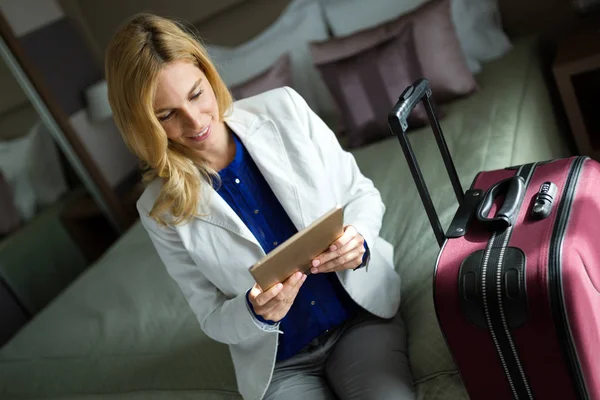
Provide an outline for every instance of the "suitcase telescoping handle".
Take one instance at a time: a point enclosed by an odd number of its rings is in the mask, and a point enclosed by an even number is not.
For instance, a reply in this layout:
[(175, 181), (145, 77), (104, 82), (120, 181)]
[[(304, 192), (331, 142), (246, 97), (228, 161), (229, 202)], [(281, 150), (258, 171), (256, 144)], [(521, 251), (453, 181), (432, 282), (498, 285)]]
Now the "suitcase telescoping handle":
[(446, 237), (419, 167), (407, 136), (408, 125), (407, 120), (414, 108), (422, 101), (425, 107), (434, 134), (459, 204), (463, 204), (465, 196), (456, 170), (445, 141), (442, 131), (431, 102), (431, 91), (428, 81), (422, 78), (404, 90), (396, 104), (388, 116), (388, 124), (392, 133), (398, 137), (413, 177), (438, 243), (441, 248)]

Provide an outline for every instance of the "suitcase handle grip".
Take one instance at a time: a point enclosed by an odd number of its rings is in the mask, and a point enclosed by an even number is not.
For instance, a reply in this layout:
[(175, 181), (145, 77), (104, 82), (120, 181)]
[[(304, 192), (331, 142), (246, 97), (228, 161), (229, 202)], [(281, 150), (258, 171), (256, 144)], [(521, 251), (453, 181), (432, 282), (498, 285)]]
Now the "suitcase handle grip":
[(456, 196), (460, 206), (464, 200), (464, 193), (457, 173), (442, 132), (441, 128), (431, 101), (432, 93), (427, 79), (421, 78), (405, 89), (394, 107), (388, 115), (388, 124), (393, 135), (397, 136), (403, 150), (410, 169), (436, 238), (440, 247), (444, 244), (446, 236), (443, 230), (438, 216), (407, 136), (408, 123), (407, 118), (417, 105), (422, 101), (427, 114)]
[[(525, 182), (523, 178), (517, 175), (496, 183), (486, 191), (483, 199), (479, 205), (477, 212), (477, 216), (478, 220), (486, 224), (496, 231), (505, 229), (515, 224), (519, 206), (525, 194)], [(504, 202), (494, 217), (490, 218), (488, 216), (495, 199), (501, 195), (505, 195)]]
[(395, 108), (393, 111), (399, 120), (403, 131), (408, 130), (408, 124), (407, 120), (412, 111), (425, 96), (430, 97), (431, 93), (427, 79), (420, 79), (405, 89), (400, 96)]

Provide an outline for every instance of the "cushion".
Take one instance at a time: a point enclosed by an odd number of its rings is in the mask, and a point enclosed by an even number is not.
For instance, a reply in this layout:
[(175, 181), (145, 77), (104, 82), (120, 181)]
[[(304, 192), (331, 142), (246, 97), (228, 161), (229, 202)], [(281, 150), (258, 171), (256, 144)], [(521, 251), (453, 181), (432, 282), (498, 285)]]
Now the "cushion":
[[(311, 52), (317, 66), (340, 111), (347, 138), (347, 146), (350, 148), (362, 146), (390, 136), (386, 118), (402, 91), (422, 75), (416, 55), (412, 32), (412, 24), (403, 24), (403, 29), (392, 36), (382, 29), (369, 31), (348, 37), (311, 44)], [(419, 105), (410, 116), (409, 123), (413, 126), (423, 125), (427, 120), (423, 105)]]
[(440, 103), (448, 102), (456, 98), (470, 94), (477, 90), (477, 83), (468, 66), (454, 27), (451, 16), (450, 0), (438, 0), (427, 3), (408, 14), (390, 22), (389, 26), (392, 31), (398, 29), (408, 21), (412, 21), (414, 28), (414, 35), (416, 50), (424, 75), (430, 82), (434, 99)]
[(269, 90), (285, 86), (293, 87), (293, 84), (291, 72), (290, 57), (287, 53), (278, 58), (274, 64), (265, 71), (240, 84), (232, 86), (230, 90), (235, 99), (240, 99), (253, 96)]
[(502, 28), (497, 0), (452, 0), (452, 13), (453, 19), (461, 45), (468, 59), (473, 59), (479, 62), (486, 62), (499, 58), (508, 52), (512, 47), (510, 40)]
[[(375, 43), (373, 38), (394, 36), (409, 23), (413, 24), (416, 57), (421, 68), (422, 76), (429, 80), (434, 99), (438, 105), (447, 102), (456, 98), (468, 95), (477, 90), (477, 83), (467, 64), (450, 17), (450, 5), (449, 0), (438, 0), (424, 5), (407, 14), (383, 24), (338, 38), (338, 47), (343, 45), (356, 48), (359, 43)], [(334, 52), (331, 45), (320, 53)]]
[(298, 1), (292, 1), (275, 22), (255, 37), (237, 47), (229, 47), (217, 46), (207, 43), (206, 47), (226, 84), (230, 87), (238, 85), (249, 80), (272, 66), (281, 55), (289, 53), (293, 80), (292, 87), (305, 99), (313, 111), (320, 113), (331, 112), (331, 99), (317, 71), (313, 65), (308, 46), (308, 42), (324, 40), (329, 37), (323, 14), (320, 5), (316, 2)]
[(0, 169), (6, 181), (12, 189), (12, 196), (22, 222), (26, 222), (35, 216), (39, 208), (53, 203), (68, 190), (66, 180), (60, 160), (60, 154), (46, 125), (40, 120), (34, 120), (27, 134), (17, 139), (0, 142)]
[[(452, 12), (452, 20), (457, 32), (461, 47), (466, 57), (469, 68), (473, 73), (479, 72), (481, 68), (480, 62), (492, 60), (505, 54), (511, 47), (510, 41), (502, 29), (500, 22), (497, 0), (452, 0), (451, 4)], [(360, 0), (322, 0), (326, 18), (334, 35), (339, 36), (349, 35), (358, 31), (376, 26), (406, 14), (430, 1), (428, 0), (372, 0), (368, 1)]]

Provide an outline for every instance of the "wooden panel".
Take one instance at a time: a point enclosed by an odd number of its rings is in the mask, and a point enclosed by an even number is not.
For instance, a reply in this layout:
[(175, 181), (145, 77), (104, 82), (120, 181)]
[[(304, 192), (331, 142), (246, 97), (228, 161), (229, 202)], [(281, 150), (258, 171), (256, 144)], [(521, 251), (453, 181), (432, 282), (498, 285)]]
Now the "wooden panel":
[(576, 16), (571, 4), (570, 0), (498, 0), (503, 26), (506, 32), (512, 37), (536, 34), (541, 34), (554, 37), (568, 29), (576, 21)]
[(30, 62), (34, 65), (58, 104), (68, 116), (86, 107), (83, 94), (86, 88), (102, 79), (102, 70), (96, 65), (89, 49), (77, 28), (69, 18), (62, 18), (56, 21), (44, 26), (21, 37), (20, 42), (22, 48)]
[(226, 11), (231, 8), (249, 0), (198, 0), (194, 1), (184, 0), (130, 0), (125, 2), (121, 0), (106, 0), (100, 1), (78, 0), (62, 0), (61, 4), (67, 13), (72, 17), (78, 12), (80, 18), (84, 20), (91, 35), (98, 44), (98, 48), (103, 52), (115, 30), (119, 27), (121, 23), (134, 14), (141, 12), (149, 12), (194, 22), (206, 20)]
[(99, 66), (103, 66), (104, 54), (105, 50), (115, 30), (123, 21), (133, 14), (144, 11), (151, 11), (160, 15), (169, 16), (184, 20), (194, 25), (198, 30), (202, 38), (214, 44), (229, 46), (240, 44), (261, 32), (273, 22), (290, 2), (290, 0), (225, 0), (217, 2), (212, 0), (198, 0), (194, 1), (180, 0), (172, 0), (167, 2), (160, 0), (137, 0), (124, 3), (119, 0), (108, 0), (104, 2), (96, 2), (80, 0), (58, 0), (66, 15), (78, 25), (93, 53)]
[(10, 70), (8, 68), (6, 64), (3, 60), (0, 60), (0, 115), (10, 110), (28, 105), (29, 101)]
[[(194, 23), (201, 37), (206, 41), (210, 43), (226, 46), (233, 46), (238, 45), (252, 38), (270, 26), (281, 14), (290, 2), (290, 0), (251, 0), (243, 3), (206, 21), (199, 21)], [(235, 26), (235, 30), (230, 28)]]

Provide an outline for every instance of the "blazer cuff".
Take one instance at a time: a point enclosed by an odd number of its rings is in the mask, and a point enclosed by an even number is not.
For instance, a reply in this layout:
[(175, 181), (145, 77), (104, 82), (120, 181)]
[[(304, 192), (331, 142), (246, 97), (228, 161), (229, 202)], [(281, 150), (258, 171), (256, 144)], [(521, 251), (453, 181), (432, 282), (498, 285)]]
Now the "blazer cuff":
[(365, 251), (362, 258), (362, 263), (353, 270), (356, 270), (365, 266), (367, 265), (370, 258), (370, 250), (366, 240), (364, 240), (363, 244)]

